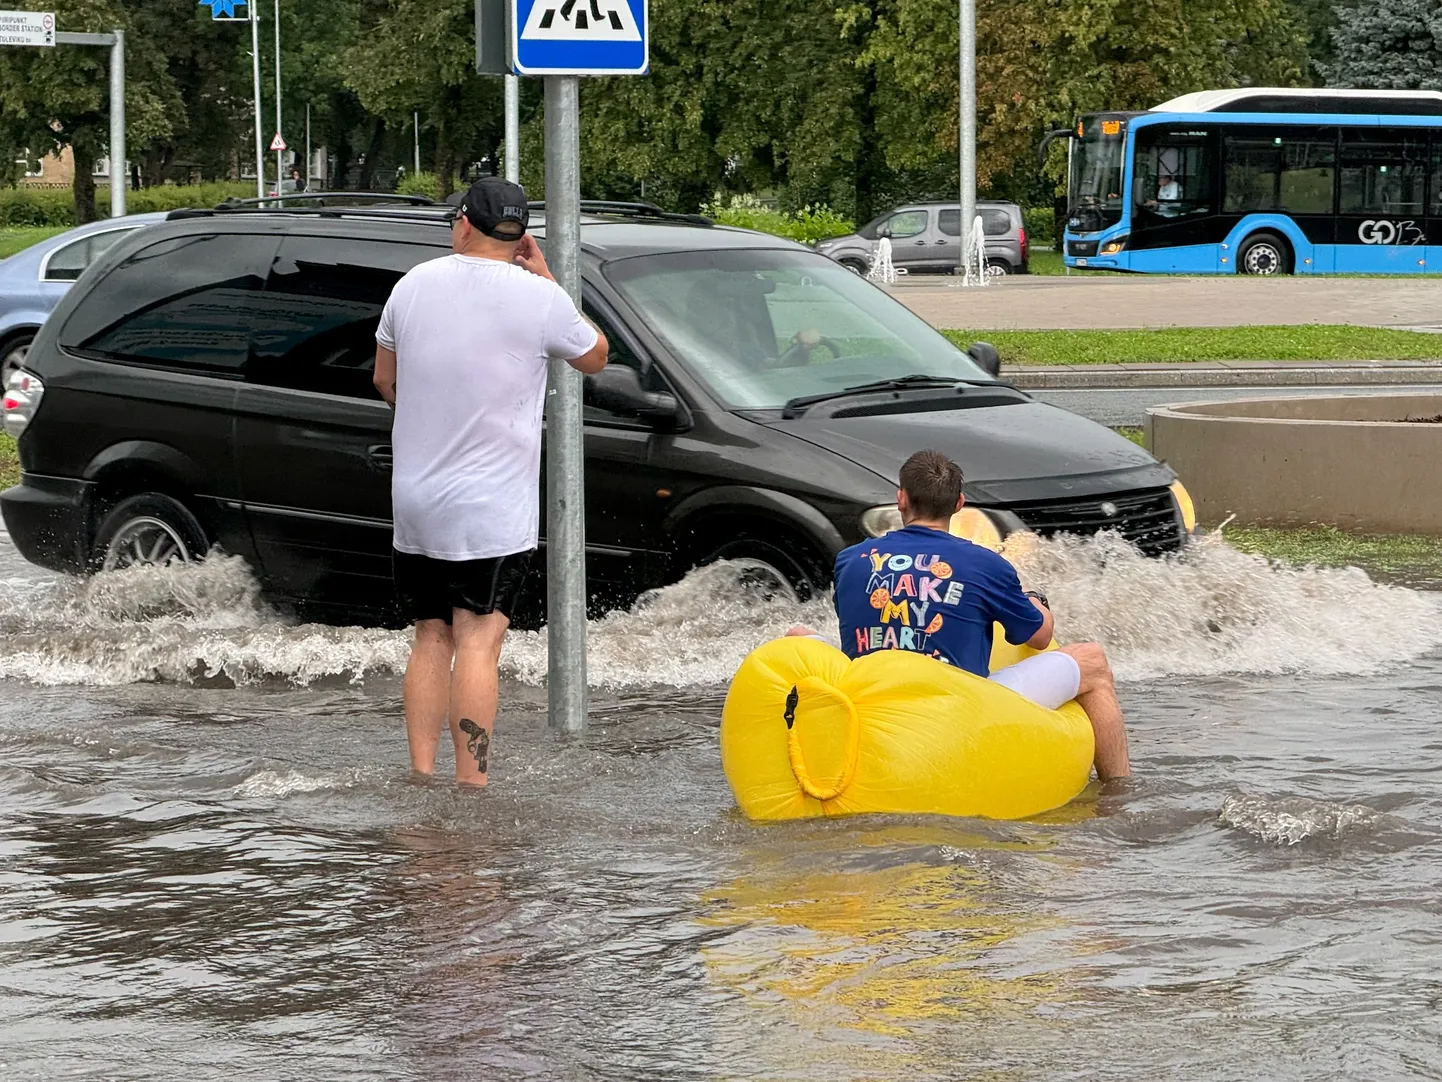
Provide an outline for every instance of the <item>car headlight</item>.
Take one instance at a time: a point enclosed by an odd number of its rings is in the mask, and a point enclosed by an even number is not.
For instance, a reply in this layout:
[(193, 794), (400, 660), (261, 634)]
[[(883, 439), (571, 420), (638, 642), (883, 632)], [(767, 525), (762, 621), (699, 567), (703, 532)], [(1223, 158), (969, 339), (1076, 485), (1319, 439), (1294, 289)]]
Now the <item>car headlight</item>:
[(861, 527), (868, 536), (876, 538), (903, 527), (900, 511), (896, 505), (872, 507), (861, 515)]
[(964, 507), (952, 516), (948, 531), (955, 536), (960, 537), (980, 546), (999, 552), (1002, 547), (1002, 534), (997, 525), (987, 513), (979, 509), (968, 507)]
[(1124, 250), (1129, 239), (1129, 236), (1120, 236), (1104, 242), (1100, 250), (1100, 255), (1112, 255), (1120, 253)]
[(1176, 503), (1177, 509), (1182, 518), (1184, 527), (1187, 533), (1191, 533), (1195, 530), (1197, 522), (1195, 508), (1192, 498), (1180, 480), (1177, 480), (1170, 486), (1170, 490)]

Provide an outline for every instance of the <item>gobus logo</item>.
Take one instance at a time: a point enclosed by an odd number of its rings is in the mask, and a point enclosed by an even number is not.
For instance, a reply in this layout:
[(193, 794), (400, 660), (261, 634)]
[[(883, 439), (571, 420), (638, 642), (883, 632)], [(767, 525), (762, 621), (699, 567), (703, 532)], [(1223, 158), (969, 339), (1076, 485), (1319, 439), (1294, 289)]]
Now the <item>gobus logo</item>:
[(1397, 221), (1369, 219), (1362, 222), (1358, 228), (1358, 238), (1363, 244), (1382, 245), (1414, 245), (1426, 243), (1426, 234), (1413, 220)]

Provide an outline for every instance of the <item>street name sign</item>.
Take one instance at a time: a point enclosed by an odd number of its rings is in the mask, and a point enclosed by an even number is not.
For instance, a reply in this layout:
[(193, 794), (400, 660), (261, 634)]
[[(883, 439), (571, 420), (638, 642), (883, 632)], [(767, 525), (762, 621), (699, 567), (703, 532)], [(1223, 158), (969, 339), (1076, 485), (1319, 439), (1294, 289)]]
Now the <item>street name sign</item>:
[(648, 69), (648, 0), (511, 0), (512, 54), (515, 73), (522, 75), (596, 75), (645, 74)]
[(0, 11), (0, 45), (51, 47), (55, 45), (56, 20), (53, 12)]

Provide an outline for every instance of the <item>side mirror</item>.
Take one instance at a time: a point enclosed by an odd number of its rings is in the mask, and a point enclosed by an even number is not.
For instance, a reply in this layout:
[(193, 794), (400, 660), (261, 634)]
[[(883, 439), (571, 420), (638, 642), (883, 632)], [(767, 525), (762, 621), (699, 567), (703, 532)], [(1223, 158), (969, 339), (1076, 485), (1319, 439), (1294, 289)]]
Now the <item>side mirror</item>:
[(639, 375), (635, 369), (622, 364), (611, 364), (597, 373), (586, 375), (584, 382), (584, 399), (586, 403), (619, 415), (637, 417), (659, 428), (669, 427), (676, 423), (680, 415), (680, 409), (675, 397), (669, 394), (648, 392), (643, 388)]
[(999, 377), (1001, 362), (999, 353), (994, 346), (985, 342), (975, 342), (966, 351), (972, 360), (991, 376)]

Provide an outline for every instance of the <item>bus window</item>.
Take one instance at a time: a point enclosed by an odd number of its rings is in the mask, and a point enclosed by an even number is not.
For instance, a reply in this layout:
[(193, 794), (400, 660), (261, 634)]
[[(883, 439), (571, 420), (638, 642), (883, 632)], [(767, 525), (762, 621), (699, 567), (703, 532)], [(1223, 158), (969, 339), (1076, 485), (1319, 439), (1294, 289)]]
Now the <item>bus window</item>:
[(1281, 211), (1293, 214), (1330, 215), (1333, 210), (1333, 194), (1335, 181), (1336, 129), (1308, 128), (1266, 128), (1228, 136), (1225, 140), (1225, 181), (1224, 212), (1244, 214), (1261, 211)]
[(1212, 156), (1208, 132), (1204, 130), (1149, 126), (1138, 131), (1134, 176), (1133, 201), (1136, 206), (1164, 218), (1173, 218), (1212, 213)]
[(1431, 205), (1430, 214), (1435, 217), (1442, 216), (1442, 137), (1434, 136), (1431, 154)]
[(1336, 131), (1323, 129), (1315, 132), (1284, 136), (1280, 150), (1279, 208), (1292, 214), (1329, 215), (1333, 214), (1336, 150)]
[(1425, 133), (1406, 129), (1355, 129), (1343, 132), (1341, 155), (1340, 209), (1343, 214), (1418, 215), (1423, 214), (1427, 164)]
[(1272, 138), (1247, 134), (1227, 136), (1224, 141), (1225, 176), (1224, 213), (1247, 213), (1277, 209), (1277, 188), (1280, 159), (1277, 143)]

